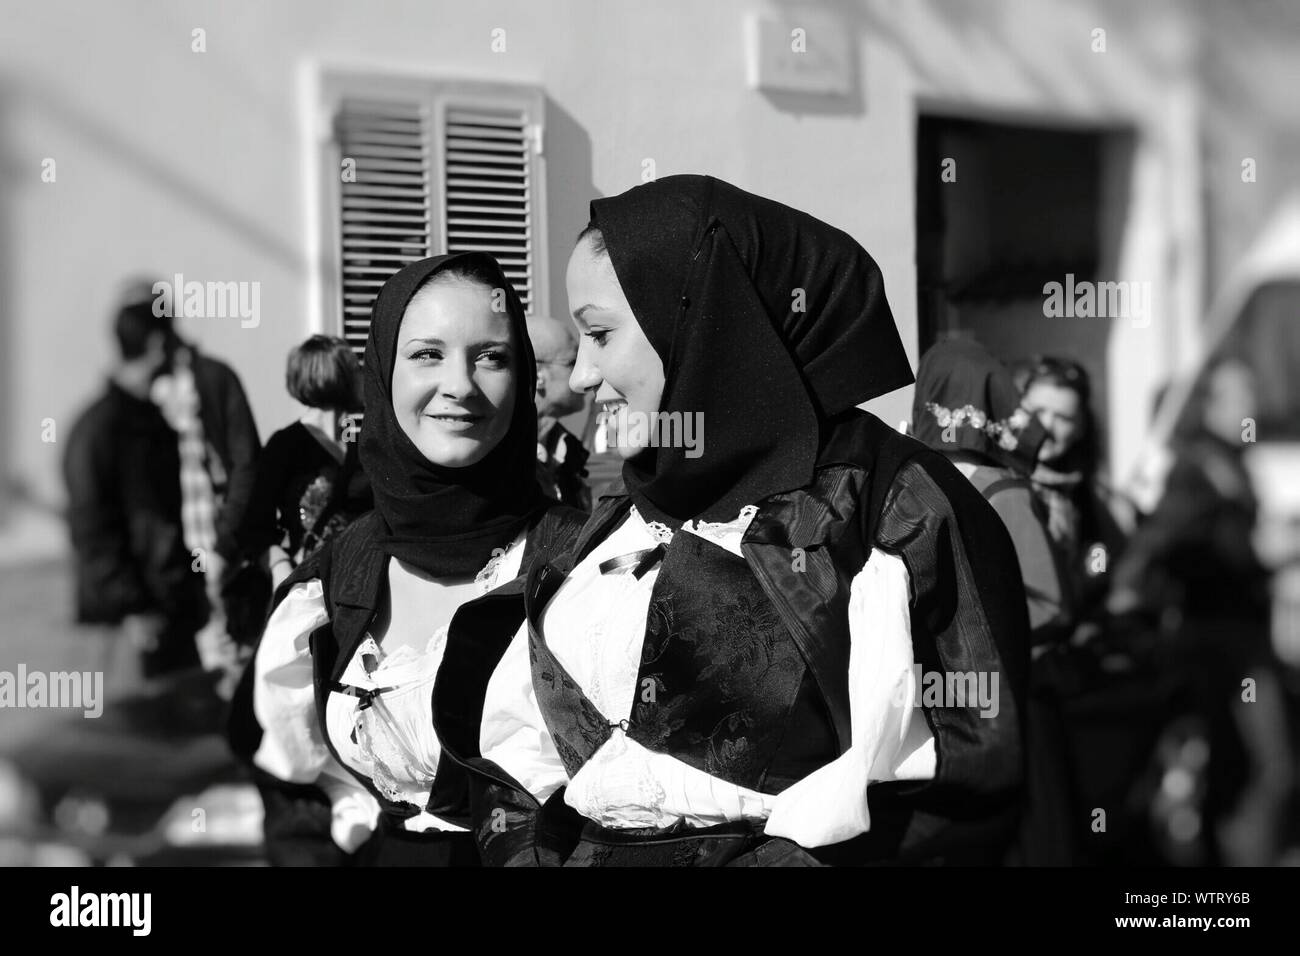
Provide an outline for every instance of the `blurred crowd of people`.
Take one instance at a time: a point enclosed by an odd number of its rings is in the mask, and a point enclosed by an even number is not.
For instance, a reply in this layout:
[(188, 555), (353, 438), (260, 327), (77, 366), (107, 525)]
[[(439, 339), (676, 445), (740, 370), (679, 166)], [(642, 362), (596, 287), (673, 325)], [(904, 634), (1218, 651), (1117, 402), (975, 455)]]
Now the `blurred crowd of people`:
[[(1294, 843), (1293, 708), (1271, 639), (1269, 574), (1253, 547), (1259, 508), (1243, 459), (1255, 410), (1250, 368), (1228, 355), (1211, 362), (1181, 415), (1172, 446), (1174, 457), (1157, 507), (1147, 516), (1105, 480), (1099, 428), (1091, 406), (1091, 380), (1082, 366), (1069, 358), (1044, 356), (1006, 366), (972, 340), (953, 340), (932, 347), (921, 361), (912, 426), (916, 435), (951, 458), (995, 508), (1011, 532), (1023, 574), (1033, 636), (1028, 728), (1029, 768), (1025, 822), (1017, 853), (1027, 863), (1272, 864)], [(1099, 839), (1109, 828), (1119, 839)], [(1110, 722), (1118, 732), (1097, 732)]]

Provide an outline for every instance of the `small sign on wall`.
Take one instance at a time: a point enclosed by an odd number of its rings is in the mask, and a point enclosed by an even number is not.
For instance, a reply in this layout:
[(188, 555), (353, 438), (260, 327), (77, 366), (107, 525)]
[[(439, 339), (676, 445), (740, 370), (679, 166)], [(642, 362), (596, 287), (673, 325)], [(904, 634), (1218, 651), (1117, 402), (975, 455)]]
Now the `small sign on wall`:
[(761, 14), (750, 14), (745, 21), (747, 80), (750, 88), (773, 92), (832, 95), (850, 95), (853, 91), (854, 76), (854, 39), (848, 27), (837, 17), (824, 11), (807, 10), (790, 13), (779, 19)]

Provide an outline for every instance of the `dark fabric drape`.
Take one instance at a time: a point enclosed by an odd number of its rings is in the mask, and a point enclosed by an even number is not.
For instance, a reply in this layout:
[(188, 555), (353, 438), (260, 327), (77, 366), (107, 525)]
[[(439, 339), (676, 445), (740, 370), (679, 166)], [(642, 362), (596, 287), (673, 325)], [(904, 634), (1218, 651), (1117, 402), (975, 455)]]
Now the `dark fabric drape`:
[(671, 176), (591, 204), (591, 221), (601, 230), (614, 270), (637, 320), (663, 362), (666, 377), (661, 412), (704, 415), (703, 453), (690, 459), (682, 447), (651, 448), (624, 464), (624, 482), (646, 516), (675, 525), (691, 517), (729, 521), (743, 505), (808, 484), (829, 420), (861, 403), (913, 382), (911, 371), (888, 304), (879, 267), (849, 235), (807, 214), (703, 175)]

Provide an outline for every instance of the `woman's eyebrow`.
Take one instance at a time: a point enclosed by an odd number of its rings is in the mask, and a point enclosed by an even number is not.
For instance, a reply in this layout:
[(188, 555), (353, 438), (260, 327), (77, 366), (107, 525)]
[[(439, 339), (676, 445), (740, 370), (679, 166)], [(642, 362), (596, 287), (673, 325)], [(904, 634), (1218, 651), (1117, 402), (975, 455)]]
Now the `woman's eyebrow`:
[(589, 303), (584, 305), (573, 311), (573, 317), (582, 322), (586, 313), (593, 310), (600, 311), (604, 311), (602, 307), (594, 304)]
[(412, 337), (405, 342), (403, 346), (409, 346), (413, 344), (424, 344), (441, 346), (445, 344), (442, 340), (435, 337)]

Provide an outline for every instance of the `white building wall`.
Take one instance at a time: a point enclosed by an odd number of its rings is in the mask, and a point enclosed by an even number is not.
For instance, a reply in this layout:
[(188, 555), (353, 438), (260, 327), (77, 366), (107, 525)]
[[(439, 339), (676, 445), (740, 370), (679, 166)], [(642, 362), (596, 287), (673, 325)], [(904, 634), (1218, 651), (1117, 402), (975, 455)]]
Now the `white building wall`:
[[(50, 416), (63, 430), (98, 389), (112, 355), (107, 311), (122, 278), (140, 273), (261, 282), (261, 325), (247, 330), (236, 320), (186, 320), (181, 331), (240, 370), (264, 437), (295, 414), (281, 382), (285, 352), (310, 331), (310, 236), (301, 72), (335, 63), (539, 84), (548, 95), (547, 178), (552, 308), (563, 311), (563, 263), (593, 195), (616, 193), (641, 181), (644, 159), (654, 159), (657, 175), (704, 171), (813, 213), (852, 233), (877, 258), (905, 342), (916, 359), (914, 176), (913, 164), (916, 114), (924, 106), (1033, 121), (1130, 124), (1139, 132), (1138, 165), (1119, 278), (1153, 281), (1162, 310), (1148, 330), (1131, 329), (1112, 350), (1111, 408), (1142, 408), (1113, 428), (1113, 452), (1122, 464), (1137, 450), (1149, 390), (1179, 360), (1188, 320), (1199, 312), (1200, 251), (1175, 233), (1196, 220), (1195, 111), (1187, 109), (1192, 41), (1184, 6), (1172, 3), (890, 0), (813, 4), (838, 16), (859, 51), (858, 90), (848, 101), (769, 96), (746, 88), (742, 20), (751, 11), (782, 11), (798, 24), (803, 6), (744, 1), (505, 0), (473, 5), (422, 0), (299, 0), (261, 4), (209, 2), (24, 3), (2, 0), (0, 41), (0, 232), (3, 396), (0, 466), (40, 501), (60, 504), (59, 445), (41, 442), (41, 421)], [(889, 422), (908, 416), (910, 388), (872, 405)], [(40, 182), (44, 157), (57, 160), (57, 183)], [(491, 52), (491, 30), (506, 29), (507, 52)], [(190, 51), (194, 28), (206, 29), (207, 53)], [(1106, 53), (1092, 51), (1096, 28), (1106, 29)]]

